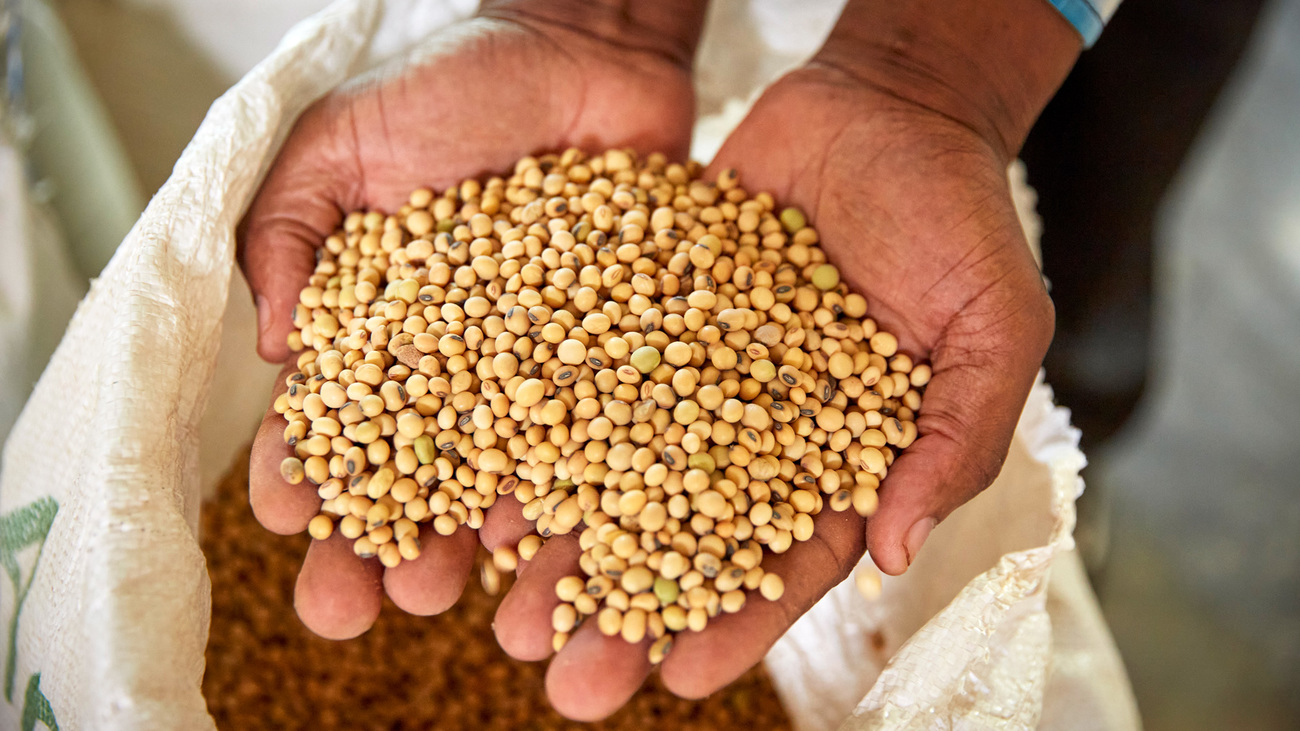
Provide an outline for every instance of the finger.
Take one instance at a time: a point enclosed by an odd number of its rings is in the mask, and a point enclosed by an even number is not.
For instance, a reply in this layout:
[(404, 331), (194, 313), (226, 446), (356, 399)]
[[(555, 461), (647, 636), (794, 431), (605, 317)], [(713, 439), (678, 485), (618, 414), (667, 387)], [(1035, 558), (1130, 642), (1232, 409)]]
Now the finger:
[(306, 112), (293, 130), (269, 172), (240, 227), (239, 262), (255, 299), (258, 315), (258, 353), (269, 362), (281, 362), (290, 355), (286, 337), (293, 331), (292, 310), (315, 268), (315, 250), (342, 222), (342, 209), (352, 210), (360, 204), (358, 192), (341, 181), (362, 179), (341, 167), (339, 161), (350, 157), (338, 149), (332, 119), (339, 114), (337, 101), (328, 99)]
[(295, 585), (295, 608), (303, 624), (319, 636), (329, 639), (350, 639), (365, 633), (378, 617), (382, 604), (382, 566), (376, 558), (361, 559), (353, 551), (352, 542), (336, 530), (329, 539), (312, 541)]
[(316, 486), (306, 480), (296, 485), (288, 484), (281, 475), (280, 466), (285, 458), (294, 456), (293, 448), (284, 442), (284, 431), (288, 425), (285, 418), (274, 410), (274, 400), (288, 389), (284, 379), (296, 370), (295, 366), (287, 366), (277, 377), (271, 401), (255, 438), (250, 455), (249, 494), (251, 507), (257, 520), (270, 531), (284, 535), (297, 534), (307, 529), (308, 521), (320, 511), (321, 500), (316, 491)]
[(461, 596), (473, 567), (479, 542), (471, 529), (461, 526), (451, 536), (443, 536), (433, 529), (432, 524), (421, 524), (419, 536), (421, 547), (420, 555), (415, 560), (405, 560), (393, 568), (385, 569), (382, 583), (388, 595), (397, 606), (408, 613), (425, 616), (441, 613), (451, 607)]
[(498, 642), (506, 653), (518, 660), (533, 661), (544, 659), (552, 654), (552, 614), (559, 601), (555, 591), (556, 582), (567, 575), (581, 575), (577, 560), (581, 553), (576, 535), (566, 535), (550, 538), (529, 563), (528, 571), (522, 573), (502, 601), (494, 618), (493, 627)]
[(986, 306), (977, 302), (954, 321), (933, 356), (933, 376), (925, 390), (917, 422), (920, 437), (892, 464), (879, 492), (879, 509), (867, 522), (867, 544), (873, 559), (882, 572), (898, 576), (912, 564), (934, 525), (992, 483), (1000, 471), (1021, 412), (1051, 338), (1052, 312), (1044, 293), (1045, 306), (1034, 304), (1032, 296), (1015, 305), (1026, 309), (1011, 314), (983, 311)]
[(503, 546), (516, 547), (522, 538), (533, 532), (535, 524), (524, 517), (522, 513), (523, 505), (512, 495), (505, 495), (498, 498), (487, 512), (483, 525), (479, 530), (479, 537), (484, 547), (491, 551)]
[(643, 683), (651, 668), (647, 652), (653, 640), (648, 638), (632, 645), (619, 636), (607, 637), (598, 630), (594, 619), (587, 619), (572, 636), (548, 667), (545, 682), (548, 697), (555, 710), (571, 720), (589, 722), (602, 720), (623, 707)]
[[(783, 93), (786, 89), (780, 84), (765, 91), (761, 99), (732, 131), (702, 173), (702, 180), (715, 181), (723, 171), (738, 171), (742, 185), (751, 192), (766, 191), (779, 201), (790, 201), (792, 182), (803, 174), (798, 165), (784, 164), (790, 152), (807, 148), (807, 140), (799, 138), (800, 130), (793, 127), (783, 118), (768, 111), (774, 104), (769, 98)], [(829, 120), (823, 126), (828, 129), (842, 126), (844, 120)], [(801, 113), (806, 116), (826, 113), (809, 108)], [(768, 160), (760, 164), (755, 163), (759, 160)]]
[(768, 601), (756, 591), (748, 591), (745, 606), (738, 612), (712, 618), (703, 632), (684, 631), (677, 634), (671, 652), (661, 665), (661, 675), (664, 685), (677, 696), (694, 699), (703, 698), (732, 682), (759, 662), (782, 635), (829, 590), (845, 579), (864, 552), (862, 519), (851, 511), (837, 513), (825, 508), (815, 519), (815, 532), (809, 541), (796, 544), (785, 554), (764, 556), (763, 569), (781, 577), (786, 589), (778, 601)]

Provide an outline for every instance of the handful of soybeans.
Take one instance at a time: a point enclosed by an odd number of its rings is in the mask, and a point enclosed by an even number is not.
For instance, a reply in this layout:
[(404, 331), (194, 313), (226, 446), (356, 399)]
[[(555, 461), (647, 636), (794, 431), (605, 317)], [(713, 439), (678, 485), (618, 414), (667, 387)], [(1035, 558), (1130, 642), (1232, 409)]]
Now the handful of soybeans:
[(465, 181), (441, 194), (418, 189), (396, 214), (352, 212), (319, 251), (318, 265), (294, 312), (297, 369), (275, 407), (289, 421), (284, 438), (296, 453), (281, 466), (287, 482), (315, 484), (323, 505), (308, 530), (318, 540), (340, 531), (361, 555), (392, 567), (419, 556), (418, 523), (431, 521), (440, 535), (482, 526), (485, 511), (499, 498), (517, 499), (537, 533), (495, 553), (489, 571), (512, 570), (553, 535), (578, 534), (581, 573), (558, 581), (554, 646), (558, 651), (578, 624), (593, 615), (601, 631), (636, 643), (650, 637), (650, 661), (661, 662), (678, 631), (702, 631), (717, 614), (740, 611), (754, 590), (770, 601), (782, 597), (783, 579), (761, 567), (764, 559), (814, 535), (813, 517), (825, 507), (871, 515), (877, 507), (876, 490), (898, 453), (917, 438), (916, 418), (931, 368), (897, 352), (897, 340), (867, 317), (867, 300), (846, 288), (802, 212), (744, 190), (734, 169), (702, 181), (699, 167), (613, 150), (592, 158), (571, 151), (522, 159), (509, 177)]

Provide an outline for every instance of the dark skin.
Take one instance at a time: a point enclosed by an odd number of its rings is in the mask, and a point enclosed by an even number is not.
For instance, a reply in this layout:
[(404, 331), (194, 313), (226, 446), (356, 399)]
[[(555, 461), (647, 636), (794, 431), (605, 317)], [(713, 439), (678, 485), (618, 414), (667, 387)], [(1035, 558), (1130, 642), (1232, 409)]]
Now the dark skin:
[[(752, 667), (799, 616), (851, 571), (866, 550), (886, 573), (904, 573), (934, 525), (993, 481), (1004, 460), (1019, 413), (1051, 337), (1053, 312), (1012, 207), (1004, 170), (1032, 122), (1078, 55), (1079, 37), (1043, 0), (1008, 0), (995, 10), (973, 0), (896, 2), (851, 1), (827, 44), (809, 65), (772, 86), (726, 143), (708, 174), (735, 167), (746, 188), (804, 208), (821, 233), (823, 247), (849, 282), (868, 298), (871, 316), (900, 339), (901, 350), (930, 360), (935, 370), (918, 423), (920, 438), (896, 461), (880, 490), (880, 510), (868, 520), (828, 510), (817, 517), (814, 538), (763, 564), (785, 578), (786, 592), (778, 602), (751, 600), (740, 613), (718, 617), (704, 633), (682, 633), (661, 668), (664, 684), (684, 698), (708, 695)], [(693, 117), (689, 66), (704, 3), (613, 3), (619, 8), (524, 2), (491, 4), (440, 53), (386, 82), (327, 97), (302, 116), (246, 217), (241, 260), (259, 304), (259, 352), (270, 361), (287, 359), (288, 312), (313, 265), (312, 248), (340, 223), (343, 210), (394, 210), (418, 186), (443, 188), (465, 177), (506, 170), (522, 155), (574, 146), (594, 151), (617, 145), (684, 158)], [(323, 636), (342, 639), (364, 633), (377, 617), (383, 591), (407, 612), (432, 615), (455, 603), (469, 575), (477, 545), (511, 545), (530, 530), (516, 501), (502, 500), (488, 511), (484, 528), (443, 537), (424, 529), (422, 557), (386, 571), (373, 559), (359, 560), (340, 536), (312, 544), (299, 579), (294, 603), (304, 623)], [(576, 720), (599, 720), (621, 707), (650, 673), (645, 648), (605, 637), (586, 622), (551, 663), (546, 689), (556, 710)], [(576, 537), (554, 538), (528, 563), (498, 611), (494, 630), (504, 650), (521, 660), (549, 658), (555, 579), (578, 571)], [(279, 477), (284, 419), (269, 410), (254, 446), (250, 484), (253, 509), (265, 527), (284, 534), (302, 531), (320, 504), (310, 486), (288, 487)], [(523, 78), (529, 81), (500, 94), (501, 78)]]

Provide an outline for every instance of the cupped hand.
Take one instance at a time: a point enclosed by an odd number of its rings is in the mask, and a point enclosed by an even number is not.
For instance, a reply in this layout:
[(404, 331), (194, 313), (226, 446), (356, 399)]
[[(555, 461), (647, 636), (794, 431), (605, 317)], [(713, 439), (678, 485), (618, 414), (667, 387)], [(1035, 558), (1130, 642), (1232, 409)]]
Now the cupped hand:
[[(987, 486), (998, 474), (1020, 412), (1053, 332), (1053, 309), (1024, 238), (1009, 192), (1006, 155), (972, 128), (922, 106), (879, 91), (840, 71), (815, 64), (786, 78), (769, 90), (725, 144), (705, 178), (734, 167), (747, 191), (770, 191), (778, 202), (801, 207), (820, 232), (822, 246), (847, 281), (868, 299), (868, 315), (899, 338), (901, 351), (931, 362), (933, 370), (918, 417), (919, 437), (893, 464), (879, 492), (879, 510), (865, 522), (852, 511), (820, 513), (813, 538), (762, 564), (786, 579), (786, 592), (777, 602), (753, 599), (739, 613), (719, 615), (704, 632), (681, 632), (661, 668), (664, 684), (678, 695), (698, 699), (723, 687), (761, 660), (778, 638), (825, 593), (848, 575), (868, 547), (879, 568), (894, 575), (905, 571), (936, 523)], [(551, 701), (569, 717), (599, 719), (623, 705), (651, 670), (644, 647), (605, 637), (587, 621), (553, 660), (546, 679)], [(571, 535), (551, 539), (527, 568), (497, 614), (497, 634), (503, 646), (516, 657), (536, 660), (549, 655), (555, 580), (574, 571), (579, 550)]]
[[(540, 151), (629, 147), (681, 157), (686, 153), (694, 110), (689, 68), (691, 41), (672, 45), (655, 33), (634, 31), (627, 16), (605, 16), (595, 8), (567, 18), (550, 3), (488, 3), (480, 15), (433, 38), (430, 54), (398, 75), (332, 94), (318, 102), (301, 117), (268, 174), (241, 227), (240, 263), (257, 301), (260, 355), (277, 363), (291, 357), (285, 338), (292, 332), (291, 311), (315, 266), (315, 249), (340, 225), (346, 212), (361, 209), (396, 211), (416, 188), (444, 189), (466, 178), (509, 170), (518, 158)], [(374, 559), (359, 559), (340, 535), (311, 544), (296, 587), (295, 606), (305, 625), (324, 637), (349, 638), (365, 632), (378, 616), (384, 590), (404, 610), (422, 615), (441, 612), (457, 600), (470, 573), (478, 540), (468, 528), (443, 537), (426, 527), (420, 536), (424, 548), (419, 558), (387, 571)], [(289, 485), (280, 477), (279, 463), (292, 452), (283, 439), (285, 419), (269, 409), (253, 445), (249, 494), (256, 517), (267, 529), (286, 534), (302, 532), (321, 505), (312, 484)], [(500, 518), (489, 513), (486, 531), (505, 541), (528, 529), (519, 516)]]
[(1011, 198), (1006, 153), (967, 124), (864, 84), (839, 68), (812, 65), (773, 87), (722, 149), (713, 168), (735, 167), (749, 188), (771, 191), (777, 200), (801, 207), (820, 232), (823, 248), (851, 285), (868, 299), (868, 317), (898, 337), (900, 351), (931, 363), (932, 373), (918, 417), (919, 438), (893, 464), (881, 488), (879, 511), (867, 520), (866, 541), (873, 560), (885, 572), (898, 575), (908, 569), (933, 525), (988, 486), (999, 473), (1020, 413), (1053, 334), (1054, 310), (1026, 241)]
[(797, 545), (784, 557), (799, 580), (781, 600), (780, 623), (747, 609), (734, 617), (734, 638), (708, 633), (684, 636), (663, 670), (665, 683), (680, 694), (708, 693), (737, 676), (769, 648), (798, 616), (846, 576), (866, 548), (881, 571), (900, 575), (913, 563), (932, 527), (991, 483), (1001, 469), (1021, 410), (1053, 334), (1054, 311), (1022, 231), (1009, 193), (1006, 156), (999, 144), (953, 118), (875, 88), (843, 70), (814, 64), (776, 84), (722, 148), (713, 168), (738, 168), (747, 187), (770, 191), (777, 200), (801, 207), (820, 232), (823, 248), (849, 284), (868, 299), (868, 316), (899, 338), (899, 350), (933, 366), (917, 420), (919, 438), (894, 462), (880, 488), (878, 511), (864, 522), (850, 511), (835, 531), (818, 530), (814, 543)]

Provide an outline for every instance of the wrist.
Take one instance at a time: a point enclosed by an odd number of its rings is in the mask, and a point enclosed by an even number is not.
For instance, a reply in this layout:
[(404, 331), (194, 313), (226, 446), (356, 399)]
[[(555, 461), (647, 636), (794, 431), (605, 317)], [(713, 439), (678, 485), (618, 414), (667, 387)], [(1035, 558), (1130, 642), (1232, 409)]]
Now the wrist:
[(530, 25), (571, 30), (600, 40), (616, 47), (653, 53), (683, 68), (691, 67), (699, 40), (709, 0), (483, 0), (479, 15), (507, 19)]
[(850, 0), (836, 26), (813, 62), (841, 70), (862, 83), (955, 120), (979, 133), (1006, 159), (1016, 154), (1034, 121), (1065, 78), (1081, 50), (1081, 37), (1047, 0), (909, 0)]

